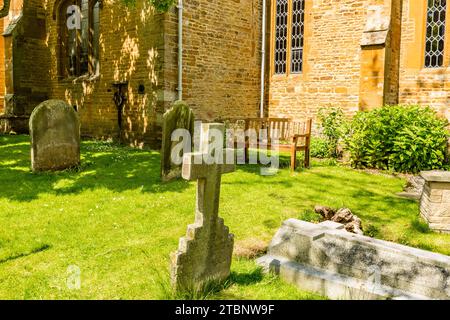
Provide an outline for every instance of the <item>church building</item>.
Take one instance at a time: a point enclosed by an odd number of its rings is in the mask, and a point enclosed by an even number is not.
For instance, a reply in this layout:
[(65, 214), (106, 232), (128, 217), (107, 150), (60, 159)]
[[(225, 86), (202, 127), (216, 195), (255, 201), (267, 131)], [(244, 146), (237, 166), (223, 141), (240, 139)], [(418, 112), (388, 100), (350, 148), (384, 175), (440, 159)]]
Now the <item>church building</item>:
[(10, 0), (9, 14), (0, 21), (3, 33), (0, 39), (0, 132), (27, 132), (29, 114), (39, 103), (48, 99), (63, 99), (75, 108), (80, 115), (82, 135), (87, 137), (120, 139), (129, 145), (158, 147), (161, 137), (162, 116), (175, 100), (183, 99), (192, 107), (198, 119), (208, 121), (265, 116), (299, 119), (315, 118), (319, 109), (326, 107), (340, 107), (349, 117), (361, 110), (368, 110), (387, 104), (418, 104), (431, 107), (450, 120), (450, 28), (445, 28), (450, 16), (445, 0), (179, 0), (166, 12), (158, 12), (148, 0)]

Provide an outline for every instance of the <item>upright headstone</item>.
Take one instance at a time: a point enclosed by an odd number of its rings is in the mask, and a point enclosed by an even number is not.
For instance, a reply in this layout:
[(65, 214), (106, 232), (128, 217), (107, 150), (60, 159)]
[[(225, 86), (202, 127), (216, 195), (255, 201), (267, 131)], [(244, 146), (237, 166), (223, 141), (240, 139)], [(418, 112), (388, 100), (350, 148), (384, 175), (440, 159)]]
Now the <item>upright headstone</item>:
[[(205, 160), (209, 154), (202, 147), (202, 152), (185, 154), (183, 164), (182, 177), (187, 180), (197, 180), (197, 198), (195, 218), (195, 223), (188, 226), (186, 237), (180, 238), (178, 251), (171, 255), (171, 272), (173, 285), (176, 290), (181, 291), (200, 289), (205, 284), (211, 281), (221, 281), (229, 277), (234, 241), (234, 237), (224, 223), (223, 219), (218, 216), (221, 179), (221, 175), (235, 170), (235, 164), (218, 163)], [(224, 126), (219, 124), (210, 124), (205, 127), (220, 128), (224, 133)]]
[(194, 125), (195, 119), (193, 111), (189, 108), (185, 102), (181, 101), (177, 101), (163, 116), (163, 131), (162, 138), (161, 161), (161, 179), (164, 181), (169, 181), (181, 176), (181, 164), (174, 163), (172, 157), (171, 158), (173, 148), (180, 142), (178, 141), (172, 141), (172, 134), (178, 129), (185, 129), (190, 133), (191, 141), (191, 147), (192, 145), (192, 140), (194, 132)]
[(80, 161), (80, 122), (77, 114), (73, 108), (63, 101), (57, 100), (49, 100), (42, 103), (34, 109), (29, 121), (31, 140), (31, 147), (32, 171), (47, 171), (62, 170), (79, 165)]

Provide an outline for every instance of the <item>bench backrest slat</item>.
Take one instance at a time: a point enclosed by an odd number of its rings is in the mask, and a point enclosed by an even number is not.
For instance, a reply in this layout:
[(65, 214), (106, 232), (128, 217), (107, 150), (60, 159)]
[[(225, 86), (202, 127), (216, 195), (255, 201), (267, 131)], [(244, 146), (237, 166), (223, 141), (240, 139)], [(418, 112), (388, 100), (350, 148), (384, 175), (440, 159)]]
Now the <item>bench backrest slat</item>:
[(313, 119), (309, 119), (303, 122), (297, 121), (293, 121), (289, 118), (249, 118), (245, 120), (245, 130), (254, 129), (259, 137), (260, 131), (262, 129), (268, 129), (268, 135), (270, 140), (271, 133), (275, 131), (273, 130), (278, 130), (280, 140), (289, 140), (293, 136), (297, 134), (311, 134), (312, 120)]

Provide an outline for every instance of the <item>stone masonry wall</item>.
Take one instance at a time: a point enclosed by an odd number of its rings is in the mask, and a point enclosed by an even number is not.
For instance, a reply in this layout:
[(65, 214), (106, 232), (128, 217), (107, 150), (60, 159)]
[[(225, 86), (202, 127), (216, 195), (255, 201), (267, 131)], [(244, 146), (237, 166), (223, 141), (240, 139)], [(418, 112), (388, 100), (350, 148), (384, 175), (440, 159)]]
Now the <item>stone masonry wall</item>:
[(350, 115), (358, 111), (359, 97), (361, 49), (360, 44), (365, 22), (366, 9), (369, 1), (353, 0), (307, 0), (305, 8), (305, 29), (304, 68), (302, 74), (282, 75), (271, 75), (270, 92), (269, 115), (273, 117), (290, 117), (302, 119), (316, 115), (319, 108), (330, 106), (338, 106), (343, 108), (345, 112)]
[(422, 216), (428, 223), (432, 230), (450, 233), (450, 173), (443, 171), (429, 171), (427, 172), (422, 172), (421, 175), (425, 182), (420, 204), (420, 212)]
[[(59, 77), (57, 60), (58, 56), (57, 44), (58, 26), (57, 22), (52, 16), (54, 1), (47, 1), (46, 8), (47, 33), (49, 50), (49, 58), (52, 62), (49, 69), (51, 92), (51, 98), (65, 100), (71, 105), (77, 107), (81, 121), (81, 135), (102, 138), (116, 137), (119, 135), (118, 112), (113, 100), (114, 90), (113, 84), (119, 82), (128, 82), (127, 101), (124, 107), (122, 138), (131, 145), (140, 146), (148, 145), (154, 147), (158, 147), (160, 136), (160, 117), (163, 112), (163, 107), (158, 98), (158, 88), (162, 85), (163, 15), (155, 13), (148, 1), (138, 0), (135, 5), (125, 5), (123, 1), (113, 0), (103, 0), (103, 7), (100, 11), (100, 75), (89, 78), (85, 77), (74, 79), (63, 79)], [(137, 89), (141, 85), (145, 85), (145, 93), (139, 93)]]
[[(173, 8), (166, 14), (157, 14), (146, 0), (137, 0), (134, 6), (127, 6), (118, 0), (104, 0), (100, 15), (100, 76), (63, 79), (59, 75), (58, 57), (58, 44), (59, 24), (53, 13), (61, 1), (47, 0), (43, 1), (31, 0), (25, 5), (28, 12), (36, 12), (37, 17), (43, 17), (46, 33), (40, 40), (31, 42), (35, 47), (29, 49), (40, 53), (30, 55), (32, 68), (22, 67), (16, 61), (12, 66), (14, 77), (27, 84), (30, 91), (48, 92), (48, 98), (64, 100), (77, 109), (81, 120), (81, 135), (102, 138), (118, 137), (118, 118), (116, 106), (113, 102), (114, 82), (128, 82), (127, 102), (124, 108), (122, 137), (131, 145), (140, 146), (147, 145), (158, 147), (160, 141), (162, 113), (177, 99), (177, 31), (178, 23), (177, 8)], [(261, 44), (261, 0), (242, 0), (232, 1), (220, 0), (204, 1), (185, 1), (184, 16), (184, 83), (184, 99), (194, 110), (198, 119), (212, 120), (221, 118), (257, 116), (259, 112)], [(138, 94), (139, 85), (145, 85), (145, 93)], [(33, 21), (31, 13), (25, 21)]]
[(388, 62), (386, 66), (387, 70), (385, 77), (387, 82), (384, 89), (384, 103), (388, 105), (395, 105), (399, 103), (399, 73), (400, 59), (402, 24), (402, 0), (392, 0), (391, 7), (391, 28), (388, 47)]
[[(5, 104), (5, 95), (8, 91), (7, 86), (11, 87), (11, 76), (7, 76), (7, 63), (4, 63), (11, 58), (8, 54), (11, 51), (9, 47), (12, 44), (6, 40), (4, 37), (0, 36), (0, 61), (3, 63), (0, 63), (0, 115), (6, 111)], [(1, 33), (5, 32), (11, 22), (15, 20), (19, 15), (22, 10), (23, 0), (11, 0), (9, 14), (6, 18), (0, 19), (0, 27)], [(0, 6), (4, 7), (3, 6), (3, 0), (0, 0)]]
[[(198, 119), (209, 120), (220, 118), (238, 118), (259, 116), (260, 88), (261, 40), (261, 16), (262, 0), (198, 0), (196, 1), (184, 1), (184, 39), (183, 43), (184, 49), (184, 76), (183, 81), (184, 91), (183, 98), (194, 111)], [(178, 21), (176, 7), (167, 14), (165, 26), (165, 39), (166, 43), (164, 99), (168, 104), (177, 98), (177, 25)]]
[(450, 183), (445, 183), (433, 182), (425, 185), (420, 208), (422, 216), (426, 219), (432, 229), (450, 233)]
[[(396, 69), (398, 65), (399, 49), (400, 22), (401, 12), (398, 0), (306, 0), (305, 17), (304, 65), (302, 74), (280, 75), (271, 74), (270, 81), (269, 115), (275, 117), (289, 117), (301, 119), (308, 117), (315, 117), (320, 108), (333, 106), (342, 108), (348, 116), (355, 114), (358, 110), (380, 106), (387, 102), (393, 104), (397, 102), (398, 89), (398, 73)], [(368, 17), (368, 9), (372, 6), (380, 6), (385, 8), (383, 12), (391, 16), (390, 31), (385, 44), (368, 48), (363, 52), (361, 48), (361, 41)], [(363, 76), (365, 80), (361, 81)]]
[[(5, 54), (4, 41), (3, 37), (0, 37), (0, 110), (0, 114), (4, 113), (4, 109), (5, 83), (5, 64), (1, 62), (5, 61)], [(5, 19), (1, 19), (0, 22), (0, 30), (4, 30)], [(0, 5), (2, 5), (1, 2)]]
[[(82, 125), (82, 135), (100, 138), (118, 137), (118, 115), (113, 99), (114, 83), (128, 81), (128, 99), (125, 105), (122, 136), (130, 145), (157, 147), (160, 139), (162, 114), (177, 98), (177, 35), (178, 19), (176, 6), (164, 15), (156, 13), (147, 0), (137, 0), (134, 6), (125, 5), (122, 0), (104, 0), (100, 15), (100, 76), (61, 80), (58, 70), (58, 23), (53, 16), (54, 6), (61, 0), (27, 0), (24, 10), (24, 18), (11, 42), (5, 36), (0, 43), (0, 58), (13, 48), (13, 53), (5, 57), (5, 64), (0, 67), (0, 91), (30, 99), (21, 99), (29, 104), (28, 109), (46, 98), (62, 99), (78, 109)], [(349, 117), (361, 108), (361, 101), (370, 97), (370, 78), (376, 79), (377, 83), (373, 84), (378, 96), (384, 94), (383, 99), (376, 98), (379, 103), (418, 103), (432, 106), (450, 118), (450, 68), (423, 69), (424, 22), (426, 13), (426, 0), (420, 0), (412, 7), (412, 0), (404, 0), (400, 9), (401, 0), (306, 0), (304, 72), (297, 75), (272, 75), (269, 67), (273, 49), (269, 49), (272, 38), (268, 33), (267, 63), (266, 114), (272, 117), (314, 118), (321, 107), (341, 106)], [(261, 20), (262, 0), (196, 0), (184, 2), (183, 99), (194, 109), (197, 119), (237, 118), (259, 116), (261, 45)], [(365, 69), (370, 61), (361, 49), (361, 39), (366, 23), (368, 6), (391, 6), (391, 34), (386, 43), (389, 49), (380, 49), (378, 59), (379, 68)], [(272, 17), (270, 8), (276, 0), (269, 0), (267, 14)], [(447, 50), (446, 65), (450, 64), (450, 50)], [(140, 86), (145, 86), (145, 93), (137, 93)], [(267, 30), (271, 31), (271, 22), (269, 17)], [(378, 54), (378, 50), (371, 50), (368, 54)], [(368, 81), (361, 82), (363, 76), (368, 77)], [(376, 74), (380, 69), (384, 77)], [(4, 108), (0, 102), (0, 114)], [(401, 72), (396, 72), (399, 63)], [(400, 54), (398, 47), (401, 38)]]
[[(4, 52), (8, 49), (5, 47), (9, 43), (3, 38), (5, 37), (0, 36), (0, 60), (2, 63), (0, 63), (0, 114), (5, 113), (5, 99), (4, 101), (6, 90), (6, 68), (6, 63), (4, 63), (6, 57)], [(13, 20), (19, 15), (22, 9), (23, 0), (11, 0), (10, 5), (10, 11), (8, 16), (0, 20), (0, 29), (2, 34), (11, 22)], [(0, 6), (3, 7), (3, 0), (0, 0)]]
[(8, 55), (5, 69), (6, 73), (6, 93), (15, 95), (12, 103), (16, 110), (15, 114), (20, 114), (25, 116), (29, 116), (37, 105), (44, 100), (48, 99), (49, 85), (48, 73), (50, 62), (48, 59), (48, 49), (45, 43), (47, 39), (45, 18), (46, 14), (42, 1), (38, 0), (29, 0), (24, 2), (23, 11), (23, 16), (10, 35), (5, 36), (5, 43), (9, 43), (11, 47), (12, 53)]

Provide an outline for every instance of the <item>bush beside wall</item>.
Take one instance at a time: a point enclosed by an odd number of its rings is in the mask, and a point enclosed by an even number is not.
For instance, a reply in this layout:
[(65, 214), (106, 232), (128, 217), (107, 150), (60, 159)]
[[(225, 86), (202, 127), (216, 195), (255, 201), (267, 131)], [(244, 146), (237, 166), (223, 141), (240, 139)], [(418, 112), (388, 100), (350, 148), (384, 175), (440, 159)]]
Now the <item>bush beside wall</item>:
[(446, 119), (439, 118), (436, 112), (427, 107), (415, 106), (386, 106), (369, 112), (359, 112), (349, 124), (345, 138), (346, 149), (350, 152), (352, 166), (360, 168), (374, 168), (399, 172), (406, 172), (415, 173), (424, 170), (442, 169), (446, 167), (447, 155), (447, 144), (449, 133), (447, 129), (448, 123)]

